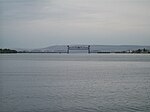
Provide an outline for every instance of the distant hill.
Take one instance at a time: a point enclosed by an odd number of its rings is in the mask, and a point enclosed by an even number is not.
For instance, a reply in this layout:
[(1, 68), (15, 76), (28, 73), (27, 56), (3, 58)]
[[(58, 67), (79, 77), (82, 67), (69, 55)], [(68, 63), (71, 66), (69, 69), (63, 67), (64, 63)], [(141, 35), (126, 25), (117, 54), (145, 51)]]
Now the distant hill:
[[(98, 52), (116, 52), (127, 51), (131, 50), (131, 51), (133, 50), (142, 49), (144, 48), (150, 50), (150, 46), (146, 46), (130, 45), (90, 45), (90, 48), (91, 52), (95, 53)], [(44, 52), (42, 53), (49, 52), (58, 52), (62, 53), (63, 52), (67, 52), (67, 45), (54, 45), (56, 46), (51, 46), (43, 48), (35, 49), (29, 51), (32, 52)], [(87, 52), (86, 50), (73, 50), (71, 51), (70, 49), (70, 52), (74, 52), (78, 53)], [(78, 46), (83, 46), (81, 45), (75, 45)]]

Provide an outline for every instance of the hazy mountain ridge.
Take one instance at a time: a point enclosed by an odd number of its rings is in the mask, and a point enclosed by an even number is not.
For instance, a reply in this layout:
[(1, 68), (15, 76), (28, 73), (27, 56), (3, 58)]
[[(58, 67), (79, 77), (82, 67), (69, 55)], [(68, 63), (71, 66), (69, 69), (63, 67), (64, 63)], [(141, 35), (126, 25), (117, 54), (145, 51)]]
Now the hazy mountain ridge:
[[(141, 49), (145, 48), (150, 50), (150, 46), (146, 46), (134, 45), (90, 45), (90, 51), (93, 52), (116, 52), (125, 51), (132, 50), (130, 51), (134, 50)], [(67, 45), (54, 45), (56, 46), (51, 46), (43, 48), (35, 49), (31, 50), (31, 52), (67, 52)], [(80, 52), (78, 53), (83, 52), (87, 52), (84, 50), (76, 50), (71, 52)], [(83, 46), (81, 45), (73, 45), (76, 46)], [(73, 46), (72, 44), (71, 46)], [(84, 46), (86, 46), (85, 44)]]

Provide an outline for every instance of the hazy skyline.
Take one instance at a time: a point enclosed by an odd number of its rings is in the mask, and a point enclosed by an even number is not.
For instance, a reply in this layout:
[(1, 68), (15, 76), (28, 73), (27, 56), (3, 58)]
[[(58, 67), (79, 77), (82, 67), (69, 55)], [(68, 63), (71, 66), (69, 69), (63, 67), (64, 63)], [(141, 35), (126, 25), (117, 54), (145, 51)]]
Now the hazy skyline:
[(53, 45), (74, 44), (86, 44), (109, 45), (150, 45), (150, 0), (0, 0), (0, 47), (15, 48), (37, 48), (49, 46)]

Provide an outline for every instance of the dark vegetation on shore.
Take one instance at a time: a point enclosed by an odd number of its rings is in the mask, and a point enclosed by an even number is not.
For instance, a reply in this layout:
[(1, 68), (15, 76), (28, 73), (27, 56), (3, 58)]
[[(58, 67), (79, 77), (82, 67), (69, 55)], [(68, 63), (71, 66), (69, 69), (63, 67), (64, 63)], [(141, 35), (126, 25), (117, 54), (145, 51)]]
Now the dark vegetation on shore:
[(132, 53), (150, 53), (150, 50), (144, 48), (144, 49), (133, 50)]
[(132, 50), (123, 51), (113, 52), (96, 52), (99, 53), (135, 53), (143, 54), (147, 53), (145, 54), (150, 53), (150, 50), (143, 48), (144, 49)]
[(16, 50), (8, 49), (0, 49), (0, 53), (17, 53), (17, 51)]

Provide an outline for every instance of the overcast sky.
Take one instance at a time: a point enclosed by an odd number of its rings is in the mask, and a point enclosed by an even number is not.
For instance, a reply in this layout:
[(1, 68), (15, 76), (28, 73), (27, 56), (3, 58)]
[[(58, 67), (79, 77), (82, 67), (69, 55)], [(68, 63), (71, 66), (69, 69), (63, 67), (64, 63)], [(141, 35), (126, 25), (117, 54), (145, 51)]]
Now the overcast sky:
[(15, 48), (36, 48), (45, 47), (53, 45), (74, 44), (86, 44), (109, 45), (150, 45), (150, 0), (0, 0), (0, 47)]

